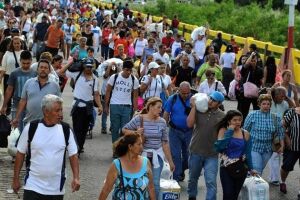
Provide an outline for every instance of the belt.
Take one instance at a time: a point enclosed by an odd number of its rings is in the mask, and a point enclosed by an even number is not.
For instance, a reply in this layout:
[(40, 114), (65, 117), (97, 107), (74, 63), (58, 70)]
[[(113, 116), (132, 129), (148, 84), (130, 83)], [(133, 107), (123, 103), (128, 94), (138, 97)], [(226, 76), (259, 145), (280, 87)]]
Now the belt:
[(192, 129), (183, 129), (178, 127), (171, 121), (170, 120), (169, 124), (171, 128), (178, 130), (182, 132), (190, 131)]

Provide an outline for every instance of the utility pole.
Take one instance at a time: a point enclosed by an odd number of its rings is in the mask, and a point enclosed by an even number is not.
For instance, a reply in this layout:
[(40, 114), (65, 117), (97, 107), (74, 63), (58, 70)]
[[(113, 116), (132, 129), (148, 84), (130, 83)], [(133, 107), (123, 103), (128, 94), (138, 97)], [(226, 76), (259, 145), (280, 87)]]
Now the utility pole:
[(295, 10), (295, 6), (297, 5), (298, 1), (299, 0), (285, 0), (285, 2), (284, 3), (289, 6), (288, 26), (288, 46), (286, 52), (286, 54), (285, 65), (287, 69), (287, 66), (291, 50), (293, 48), (294, 38), (294, 28)]

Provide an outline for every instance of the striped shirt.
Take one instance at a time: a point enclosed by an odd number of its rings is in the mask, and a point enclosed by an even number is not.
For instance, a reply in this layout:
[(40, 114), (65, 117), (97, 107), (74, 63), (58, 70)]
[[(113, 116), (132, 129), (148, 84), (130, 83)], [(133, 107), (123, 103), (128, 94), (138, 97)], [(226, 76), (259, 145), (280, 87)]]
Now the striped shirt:
[(291, 109), (284, 115), (284, 119), (285, 123), (290, 129), (291, 148), (291, 151), (300, 151), (300, 115), (294, 111), (296, 110), (295, 109)]
[(161, 116), (158, 120), (154, 121), (149, 120), (144, 118), (143, 123), (143, 125), (141, 123), (141, 119), (139, 115), (137, 115), (129, 122), (123, 127), (126, 129), (133, 130), (137, 130), (138, 128), (143, 126), (144, 127), (144, 134), (145, 138), (144, 149), (152, 149), (156, 150), (162, 147), (162, 141), (164, 141), (168, 142), (168, 134), (166, 130), (167, 127), (166, 122)]
[(263, 112), (259, 110), (255, 110), (255, 111), (250, 112), (246, 118), (244, 124), (244, 129), (245, 129), (250, 133), (252, 142), (252, 151), (262, 153), (267, 152), (271, 152), (272, 150), (272, 141), (273, 135), (276, 129), (276, 131), (281, 141), (283, 139), (284, 135), (284, 130), (281, 124), (281, 122), (280, 118), (276, 115), (273, 115), (276, 117), (277, 123), (277, 127), (275, 127), (275, 124), (271, 113), (269, 112)]

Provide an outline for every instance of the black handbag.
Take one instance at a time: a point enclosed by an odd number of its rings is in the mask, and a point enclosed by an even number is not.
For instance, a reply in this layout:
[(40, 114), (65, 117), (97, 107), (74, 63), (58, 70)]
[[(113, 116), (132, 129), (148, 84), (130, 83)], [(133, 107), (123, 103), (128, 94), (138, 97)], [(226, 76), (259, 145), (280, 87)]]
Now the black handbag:
[(238, 179), (241, 178), (246, 177), (248, 172), (248, 168), (245, 163), (246, 162), (242, 160), (242, 158), (241, 157), (238, 161), (231, 164), (225, 167), (225, 168), (231, 177)]
[(7, 116), (3, 115), (0, 115), (0, 147), (2, 148), (6, 148), (8, 144), (7, 138), (10, 134), (11, 130), (11, 126), (10, 121)]

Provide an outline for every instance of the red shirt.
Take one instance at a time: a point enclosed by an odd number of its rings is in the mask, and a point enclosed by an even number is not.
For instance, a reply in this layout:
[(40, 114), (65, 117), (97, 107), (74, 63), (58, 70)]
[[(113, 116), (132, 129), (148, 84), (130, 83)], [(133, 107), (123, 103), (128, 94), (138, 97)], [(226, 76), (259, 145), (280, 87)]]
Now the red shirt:
[(173, 37), (167, 38), (169, 37), (163, 37), (162, 40), (162, 44), (163, 44), (168, 48), (170, 48), (172, 44), (175, 40)]
[(107, 45), (109, 44), (109, 36), (111, 32), (111, 29), (109, 28), (104, 28), (102, 31), (102, 44)]
[(174, 28), (178, 28), (179, 22), (179, 20), (175, 19), (173, 19), (172, 22), (172, 27)]

